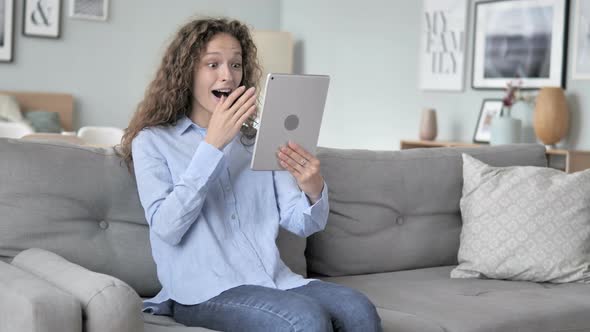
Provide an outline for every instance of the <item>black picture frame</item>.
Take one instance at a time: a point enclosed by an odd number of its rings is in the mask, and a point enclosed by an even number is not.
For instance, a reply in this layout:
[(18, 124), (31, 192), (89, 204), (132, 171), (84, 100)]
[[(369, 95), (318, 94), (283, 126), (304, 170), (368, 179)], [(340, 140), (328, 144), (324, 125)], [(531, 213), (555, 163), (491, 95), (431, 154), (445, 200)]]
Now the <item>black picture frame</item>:
[(0, 13), (0, 63), (9, 63), (14, 61), (14, 49), (15, 35), (14, 31), (15, 23), (15, 0), (0, 0), (0, 4), (1, 8)]
[(34, 0), (24, 0), (22, 28), (22, 35), (29, 37), (57, 39), (61, 37), (62, 0), (48, 0), (44, 2), (45, 6), (41, 8), (41, 2)]
[(490, 143), (491, 129), (491, 122), (493, 117), (497, 116), (499, 112), (501, 112), (503, 105), (502, 99), (484, 99), (482, 103), (475, 129), (473, 137), (473, 143), (488, 144)]
[(566, 88), (568, 32), (568, 17), (570, 0), (487, 0), (475, 2), (471, 87), (476, 90), (484, 90), (505, 89), (508, 82), (516, 80), (522, 80), (522, 89), (529, 90), (549, 86)]

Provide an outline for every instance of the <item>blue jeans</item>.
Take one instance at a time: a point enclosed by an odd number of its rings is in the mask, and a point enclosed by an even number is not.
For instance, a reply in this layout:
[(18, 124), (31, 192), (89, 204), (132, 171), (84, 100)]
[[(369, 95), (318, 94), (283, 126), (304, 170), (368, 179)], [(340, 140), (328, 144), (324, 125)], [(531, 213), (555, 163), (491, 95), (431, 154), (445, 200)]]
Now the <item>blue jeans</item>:
[(380, 318), (377, 313), (375, 307), (365, 295), (348, 287), (332, 283), (320, 281), (313, 281), (306, 285), (285, 291), (261, 286), (247, 285), (232, 288), (209, 300), (196, 305), (184, 305), (174, 302), (173, 311), (173, 316), (176, 321), (188, 326), (198, 326), (221, 331), (294, 331), (318, 332), (331, 331), (361, 331), (365, 332), (382, 331)]

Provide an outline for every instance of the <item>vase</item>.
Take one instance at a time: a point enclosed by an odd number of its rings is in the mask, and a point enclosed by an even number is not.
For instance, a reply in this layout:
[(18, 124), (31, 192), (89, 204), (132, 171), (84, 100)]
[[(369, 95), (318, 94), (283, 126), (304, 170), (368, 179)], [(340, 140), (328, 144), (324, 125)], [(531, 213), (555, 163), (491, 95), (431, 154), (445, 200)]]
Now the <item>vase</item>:
[(433, 109), (427, 108), (422, 111), (422, 114), (420, 123), (419, 138), (422, 140), (426, 140), (430, 141), (435, 139), (437, 135), (437, 126), (436, 111)]
[(501, 112), (504, 114), (493, 118), (491, 125), (491, 133), (490, 144), (492, 145), (513, 144), (521, 142), (521, 134), (522, 120), (514, 118), (508, 115), (510, 112), (509, 110)]
[(537, 138), (534, 131), (533, 124), (534, 106), (530, 103), (521, 101), (516, 103), (512, 105), (511, 110), (510, 116), (517, 119), (521, 119), (521, 136), (520, 143), (537, 143)]
[(546, 145), (553, 146), (557, 143), (567, 134), (569, 122), (569, 113), (565, 96), (563, 90), (557, 87), (543, 87), (540, 91), (537, 97), (534, 115), (534, 128), (536, 136)]

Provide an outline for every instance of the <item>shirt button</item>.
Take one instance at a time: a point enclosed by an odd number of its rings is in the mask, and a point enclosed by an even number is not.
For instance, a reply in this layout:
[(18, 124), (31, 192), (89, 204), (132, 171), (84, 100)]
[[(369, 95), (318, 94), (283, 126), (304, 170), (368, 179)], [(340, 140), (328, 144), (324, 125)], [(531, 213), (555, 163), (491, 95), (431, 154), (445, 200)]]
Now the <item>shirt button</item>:
[(396, 219), (396, 223), (399, 225), (403, 225), (404, 223), (404, 217), (402, 216), (398, 216)]
[(235, 220), (236, 218), (235, 214), (232, 214), (231, 217), (232, 220)]
[(99, 222), (99, 227), (104, 230), (105, 228), (106, 230), (109, 226), (109, 223), (107, 221), (103, 220)]
[(229, 192), (231, 188), (229, 187), (231, 186), (226, 186), (225, 189), (228, 193)]

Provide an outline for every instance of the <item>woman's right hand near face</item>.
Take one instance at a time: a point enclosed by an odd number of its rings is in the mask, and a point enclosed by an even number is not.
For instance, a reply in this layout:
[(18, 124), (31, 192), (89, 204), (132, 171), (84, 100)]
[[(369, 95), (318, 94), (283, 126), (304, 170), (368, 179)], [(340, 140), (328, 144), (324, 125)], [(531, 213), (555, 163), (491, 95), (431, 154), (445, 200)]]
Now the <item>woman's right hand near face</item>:
[(221, 150), (226, 145), (236, 136), (243, 124), (249, 117), (255, 113), (256, 109), (256, 99), (255, 88), (253, 87), (245, 91), (245, 87), (242, 86), (232, 92), (228, 97), (222, 96), (220, 101), (212, 114), (205, 139), (206, 142)]

